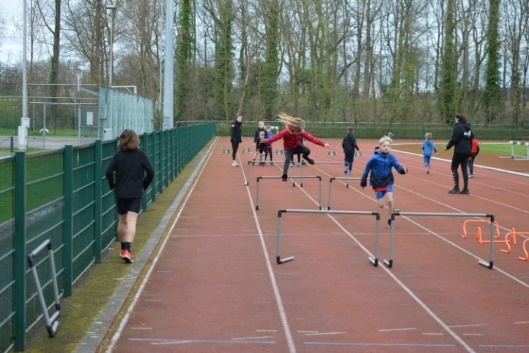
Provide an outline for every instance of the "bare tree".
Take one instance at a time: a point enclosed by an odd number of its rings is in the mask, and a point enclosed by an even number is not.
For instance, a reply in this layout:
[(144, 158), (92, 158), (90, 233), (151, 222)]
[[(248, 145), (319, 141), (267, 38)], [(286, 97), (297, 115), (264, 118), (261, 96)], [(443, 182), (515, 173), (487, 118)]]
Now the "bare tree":
[[(509, 77), (504, 79), (504, 86), (510, 86), (508, 97), (512, 111), (512, 123), (519, 125), (523, 121), (522, 114), (522, 105), (526, 99), (523, 88), (524, 81), (526, 84), (527, 66), (529, 55), (529, 49), (527, 49), (527, 38), (529, 35), (529, 5), (527, 1), (519, 0), (507, 0), (502, 2), (504, 18), (502, 29), (504, 40), (505, 65), (504, 75)], [(524, 53), (524, 42), (526, 49)]]
[(49, 31), (53, 39), (50, 62), (50, 74), (49, 78), (50, 88), (50, 115), (54, 118), (57, 114), (57, 98), (60, 56), (60, 44), (61, 22), (61, 0), (54, 0), (48, 3), (43, 0), (37, 0), (36, 3), (38, 10), (45, 28)]

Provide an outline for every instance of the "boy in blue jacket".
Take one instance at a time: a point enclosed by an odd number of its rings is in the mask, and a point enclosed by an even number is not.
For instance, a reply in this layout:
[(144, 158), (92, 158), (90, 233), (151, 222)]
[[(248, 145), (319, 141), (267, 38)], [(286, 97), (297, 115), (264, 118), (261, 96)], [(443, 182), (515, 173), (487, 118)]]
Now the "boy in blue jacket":
[(423, 157), (426, 173), (429, 174), (430, 170), (430, 162), (433, 152), (437, 153), (437, 149), (435, 144), (433, 143), (432, 138), (432, 133), (426, 133), (425, 135), (425, 139), (422, 144), (421, 148), (423, 151)]
[(388, 212), (388, 228), (391, 228), (391, 215), (395, 209), (393, 191), (394, 177), (392, 173), (392, 166), (401, 174), (407, 174), (409, 170), (405, 167), (400, 165), (396, 157), (390, 153), (390, 149), (392, 141), (388, 136), (384, 136), (379, 141), (379, 145), (374, 154), (368, 161), (365, 168), (359, 185), (363, 188), (367, 186), (367, 178), (370, 173), (370, 184), (375, 192), (378, 205), (381, 209), (387, 204)]

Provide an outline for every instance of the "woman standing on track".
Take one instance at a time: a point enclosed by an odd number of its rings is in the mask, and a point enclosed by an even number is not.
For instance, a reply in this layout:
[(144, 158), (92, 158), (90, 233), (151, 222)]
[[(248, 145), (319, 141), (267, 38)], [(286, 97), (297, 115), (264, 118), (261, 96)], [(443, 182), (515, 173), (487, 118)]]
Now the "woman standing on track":
[(236, 120), (232, 122), (231, 127), (231, 133), (232, 155), (232, 166), (234, 167), (238, 167), (239, 165), (236, 161), (236, 157), (238, 149), (240, 143), (242, 143), (242, 125), (243, 117), (241, 113), (236, 119)]
[[(455, 146), (451, 165), (451, 169), (454, 183), (454, 188), (447, 192), (450, 194), (469, 194), (468, 183), (468, 161), (471, 156), (471, 142), (474, 136), (470, 125), (463, 114), (457, 114), (455, 119), (456, 124), (454, 126), (452, 136), (450, 140), (446, 146), (445, 151), (449, 150), (453, 146)], [(459, 189), (459, 176), (458, 169), (460, 165), (463, 176), (464, 186), (462, 190)]]
[(137, 216), (140, 210), (143, 193), (151, 183), (154, 177), (154, 170), (147, 155), (143, 151), (139, 150), (139, 138), (136, 132), (131, 129), (125, 129), (120, 135), (118, 143), (119, 151), (115, 153), (106, 171), (106, 177), (108, 181), (110, 189), (114, 191), (119, 218), (118, 227), (117, 231), (121, 246), (120, 255), (125, 263), (133, 263), (134, 261), (131, 250), (136, 231)]

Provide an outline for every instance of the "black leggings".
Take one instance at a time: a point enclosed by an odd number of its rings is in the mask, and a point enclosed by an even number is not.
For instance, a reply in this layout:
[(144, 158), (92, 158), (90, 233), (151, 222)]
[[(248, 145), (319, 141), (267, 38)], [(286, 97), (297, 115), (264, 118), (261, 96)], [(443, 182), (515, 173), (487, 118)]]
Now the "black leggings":
[(468, 161), (471, 154), (454, 153), (452, 160), (451, 167), (454, 183), (454, 188), (459, 188), (459, 178), (458, 167), (461, 166), (462, 173), (464, 185), (464, 189), (468, 189)]
[(238, 142), (231, 141), (232, 147), (232, 158), (235, 162), (236, 159), (236, 156), (238, 149), (240, 143)]

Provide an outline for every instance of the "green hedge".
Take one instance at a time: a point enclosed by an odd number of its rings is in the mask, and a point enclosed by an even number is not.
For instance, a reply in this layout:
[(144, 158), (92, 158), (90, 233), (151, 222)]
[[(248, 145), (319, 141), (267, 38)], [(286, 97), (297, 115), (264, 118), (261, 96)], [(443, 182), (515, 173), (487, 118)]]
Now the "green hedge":
[[(428, 132), (432, 133), (434, 139), (449, 139), (451, 135), (453, 126), (444, 125), (422, 124), (401, 124), (387, 125), (383, 124), (377, 125), (360, 123), (355, 126), (355, 137), (362, 139), (377, 139), (390, 133), (394, 139), (424, 139), (424, 135)], [(473, 130), (477, 138), (481, 140), (508, 140), (529, 141), (529, 128), (518, 127), (514, 126), (486, 126), (474, 125)], [(346, 128), (352, 124), (344, 123), (314, 123), (306, 122), (306, 129), (309, 133), (320, 138), (342, 138), (346, 133)], [(216, 136), (230, 136), (231, 123), (217, 122), (216, 127)], [(257, 126), (257, 122), (243, 122), (243, 136), (253, 138)], [(279, 130), (285, 128), (277, 122), (265, 122), (266, 125), (278, 126)]]

